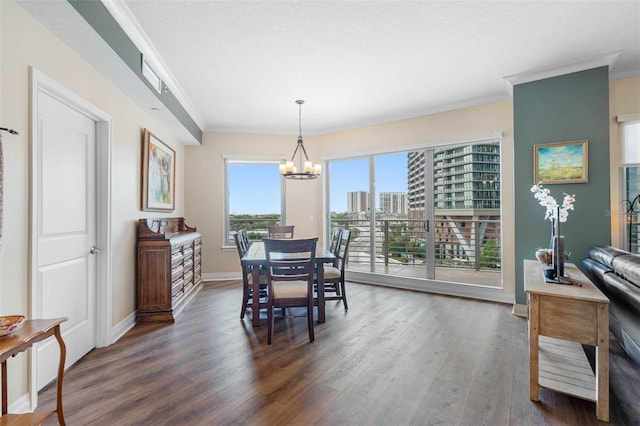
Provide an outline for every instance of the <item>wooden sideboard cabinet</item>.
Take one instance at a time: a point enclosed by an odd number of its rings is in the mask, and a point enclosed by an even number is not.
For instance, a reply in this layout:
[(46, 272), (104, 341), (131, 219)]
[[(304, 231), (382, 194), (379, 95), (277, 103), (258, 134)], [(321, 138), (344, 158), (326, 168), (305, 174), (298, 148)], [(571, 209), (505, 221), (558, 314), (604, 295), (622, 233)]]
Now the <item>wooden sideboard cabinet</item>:
[(138, 220), (137, 243), (137, 321), (164, 321), (173, 323), (175, 319), (202, 287), (201, 268), (201, 235), (195, 228), (187, 226), (184, 218), (156, 218)]

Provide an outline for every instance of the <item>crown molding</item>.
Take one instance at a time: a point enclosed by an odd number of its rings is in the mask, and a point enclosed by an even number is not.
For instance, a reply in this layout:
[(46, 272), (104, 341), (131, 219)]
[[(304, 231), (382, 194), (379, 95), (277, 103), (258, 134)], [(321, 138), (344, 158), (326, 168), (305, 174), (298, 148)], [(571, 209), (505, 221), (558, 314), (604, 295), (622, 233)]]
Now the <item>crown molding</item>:
[(510, 96), (513, 96), (513, 87), (516, 85), (577, 72), (604, 66), (609, 66), (609, 73), (623, 52), (620, 50), (597, 57), (582, 61), (571, 63), (561, 65), (557, 67), (541, 70), (526, 72), (503, 77), (504, 78), (507, 90)]
[(149, 62), (165, 84), (201, 129), (206, 128), (206, 123), (202, 116), (187, 96), (175, 77), (172, 73), (167, 65), (126, 4), (124, 0), (101, 0), (101, 2), (118, 24), (144, 56), (145, 60)]

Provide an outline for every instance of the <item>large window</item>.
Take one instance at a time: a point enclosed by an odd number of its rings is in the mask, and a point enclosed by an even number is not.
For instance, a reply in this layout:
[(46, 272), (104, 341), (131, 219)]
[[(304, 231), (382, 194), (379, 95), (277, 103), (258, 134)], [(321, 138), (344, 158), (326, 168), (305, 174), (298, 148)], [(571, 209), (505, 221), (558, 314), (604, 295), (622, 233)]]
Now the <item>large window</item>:
[(284, 212), (284, 192), (282, 179), (279, 173), (279, 162), (273, 161), (225, 159), (225, 175), (226, 189), (225, 212), (225, 245), (234, 245), (233, 236), (238, 230), (243, 228), (247, 229), (250, 239), (260, 239), (267, 234), (267, 226), (285, 223)]
[(329, 160), (327, 172), (329, 232), (335, 227), (344, 227), (353, 230), (347, 267), (353, 279), (376, 283), (503, 300), (501, 264), (500, 171), (500, 141), (495, 137), (468, 143), (435, 147), (418, 147), (408, 150), (375, 153), (356, 158)]
[(621, 186), (624, 220), (622, 241), (624, 242), (624, 247), (629, 251), (635, 253), (640, 253), (640, 119), (636, 113), (635, 115), (624, 117), (619, 117), (620, 125), (620, 142), (621, 160), (620, 158), (622, 177)]

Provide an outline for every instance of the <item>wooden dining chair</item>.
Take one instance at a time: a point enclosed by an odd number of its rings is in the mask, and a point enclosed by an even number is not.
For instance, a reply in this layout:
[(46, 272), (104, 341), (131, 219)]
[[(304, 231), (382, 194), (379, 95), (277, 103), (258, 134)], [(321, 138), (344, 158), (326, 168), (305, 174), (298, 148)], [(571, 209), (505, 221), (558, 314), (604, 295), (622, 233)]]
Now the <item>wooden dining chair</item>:
[(308, 332), (310, 342), (314, 342), (314, 323), (313, 319), (314, 291), (315, 252), (318, 238), (310, 238), (308, 239), (264, 239), (266, 257), (267, 261), (268, 295), (268, 344), (272, 344), (274, 325), (274, 308), (306, 307), (307, 311)]
[[(339, 244), (342, 229), (340, 228), (334, 228), (332, 232), (331, 238), (328, 250), (333, 254), (335, 255)], [(335, 266), (337, 266), (337, 259), (334, 265)]]
[(348, 251), (351, 235), (351, 231), (347, 229), (343, 229), (340, 233), (340, 239), (334, 254), (336, 258), (334, 265), (324, 265), (324, 278), (325, 300), (342, 300), (345, 310), (349, 309), (348, 307), (345, 284), (345, 267), (348, 255)]
[[(250, 266), (244, 266), (241, 264), (242, 273), (243, 289), (242, 304), (240, 318), (243, 319), (247, 309), (251, 307), (252, 301), (252, 280), (253, 282), (252, 269)], [(239, 257), (241, 260), (249, 247), (249, 241), (246, 229), (241, 229), (234, 234), (234, 238)], [(264, 301), (264, 305), (266, 308), (266, 296), (267, 280), (266, 271), (261, 271), (260, 276), (260, 299)]]
[(282, 239), (290, 239), (294, 238), (294, 229), (295, 225), (281, 225), (277, 226), (268, 226), (268, 238), (275, 239), (277, 238)]

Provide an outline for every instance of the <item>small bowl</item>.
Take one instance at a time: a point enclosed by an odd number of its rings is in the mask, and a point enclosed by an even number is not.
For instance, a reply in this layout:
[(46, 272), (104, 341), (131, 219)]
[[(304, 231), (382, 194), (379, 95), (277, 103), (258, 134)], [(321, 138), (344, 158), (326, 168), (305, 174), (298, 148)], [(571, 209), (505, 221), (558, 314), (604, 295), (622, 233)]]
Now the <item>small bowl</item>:
[(535, 253), (536, 257), (542, 264), (547, 265), (551, 265), (553, 262), (553, 253), (552, 249), (537, 249)]
[(12, 315), (8, 316), (0, 316), (0, 337), (8, 337), (12, 336), (14, 332), (20, 328), (23, 324), (25, 320), (25, 316), (19, 315)]

